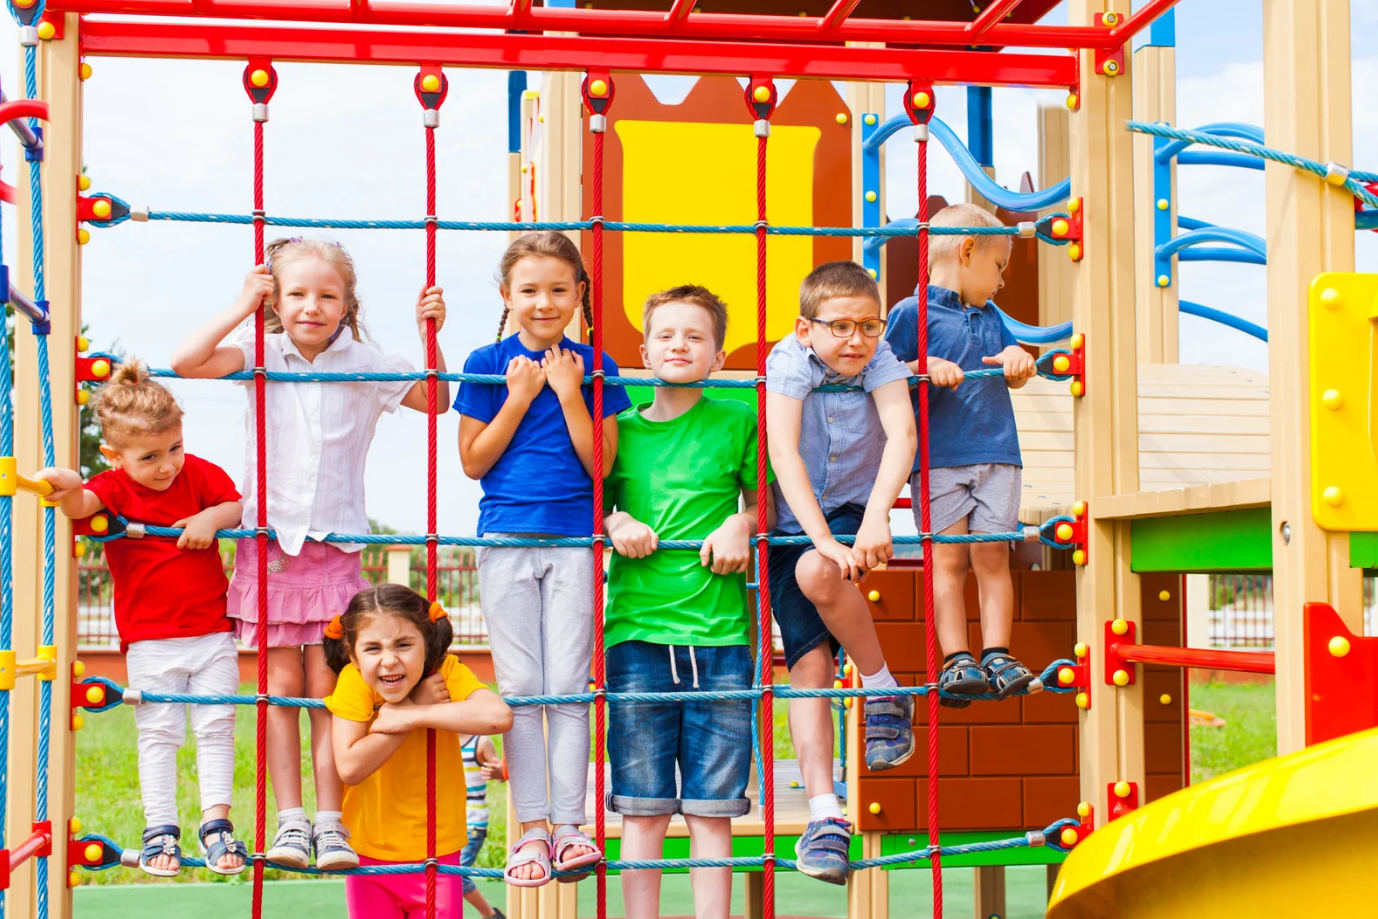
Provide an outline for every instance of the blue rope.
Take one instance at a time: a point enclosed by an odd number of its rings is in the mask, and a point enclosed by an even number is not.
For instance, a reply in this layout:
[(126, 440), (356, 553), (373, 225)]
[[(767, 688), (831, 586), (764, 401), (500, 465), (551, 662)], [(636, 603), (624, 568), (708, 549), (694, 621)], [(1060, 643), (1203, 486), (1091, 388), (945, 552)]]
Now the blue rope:
[[(1236, 140), (1199, 131), (1183, 130), (1165, 125), (1130, 120), (1125, 123), (1129, 131), (1212, 146), (1277, 162), (1308, 172), (1325, 179), (1327, 169), (1325, 164), (1276, 149), (1254, 141)], [(1356, 171), (1350, 172), (1341, 186), (1370, 207), (1378, 207), (1378, 196), (1367, 190), (1361, 183), (1378, 181), (1378, 174)]]
[[(1060, 852), (1069, 851), (1057, 842), (1064, 827), (1080, 825), (1077, 820), (1062, 818), (1040, 831), (1013, 838), (934, 847), (928, 846), (918, 850), (849, 862), (850, 870), (894, 866), (929, 860), (936, 854), (946, 857), (1022, 848), (1044, 847)], [(607, 869), (614, 870), (717, 868), (745, 868), (762, 867), (766, 861), (765, 855), (744, 857), (629, 860), (607, 860)], [(326, 872), (316, 868), (301, 869), (277, 865), (273, 867), (299, 874), (329, 876), (364, 875), (380, 876), (421, 874), (427, 870), (424, 861), (419, 863), (365, 866), (347, 870)], [(98, 842), (104, 850), (105, 862), (86, 867), (94, 872), (120, 866), (118, 855), (123, 848), (111, 838), (98, 834), (90, 834), (81, 838), (81, 843)], [(475, 878), (503, 878), (503, 869), (447, 865), (436, 865), (439, 874)], [(180, 860), (183, 867), (205, 867), (204, 858), (185, 857)], [(797, 866), (794, 859), (773, 858), (776, 866), (794, 870)], [(554, 872), (554, 877), (587, 876), (587, 869), (569, 872)]]

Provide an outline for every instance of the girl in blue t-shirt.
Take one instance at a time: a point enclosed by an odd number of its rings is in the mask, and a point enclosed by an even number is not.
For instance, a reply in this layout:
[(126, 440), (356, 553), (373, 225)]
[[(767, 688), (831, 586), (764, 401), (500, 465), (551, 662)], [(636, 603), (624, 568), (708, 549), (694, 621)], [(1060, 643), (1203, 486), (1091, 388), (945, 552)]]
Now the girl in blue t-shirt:
[[(622, 387), (605, 387), (601, 425), (593, 420), (592, 387), (582, 381), (593, 365), (593, 349), (564, 335), (582, 305), (585, 323), (591, 323), (588, 279), (578, 249), (563, 233), (543, 232), (520, 236), (503, 255), (496, 275), (505, 306), (496, 343), (475, 350), (465, 363), (464, 373), (506, 375), (506, 385), (462, 383), (453, 407), (460, 413), (459, 448), (464, 472), (483, 486), (478, 531), (481, 536), (588, 536), (593, 524), (592, 481), (594, 436), (603, 437), (603, 474), (611, 468), (617, 447), (616, 415), (631, 405)], [(488, 628), (495, 671), (503, 696), (561, 695), (585, 692), (592, 658), (594, 554), (586, 548), (485, 548), (479, 552), (481, 602)], [(518, 707), (505, 741), (513, 806), (523, 832), (509, 854), (505, 877), (514, 886), (537, 887), (548, 882), (555, 871), (593, 866), (602, 855), (579, 827), (583, 823), (589, 751), (588, 709), (584, 703)], [(601, 360), (606, 377), (619, 374), (616, 364), (605, 354)], [(519, 331), (502, 338), (509, 315), (515, 318)]]

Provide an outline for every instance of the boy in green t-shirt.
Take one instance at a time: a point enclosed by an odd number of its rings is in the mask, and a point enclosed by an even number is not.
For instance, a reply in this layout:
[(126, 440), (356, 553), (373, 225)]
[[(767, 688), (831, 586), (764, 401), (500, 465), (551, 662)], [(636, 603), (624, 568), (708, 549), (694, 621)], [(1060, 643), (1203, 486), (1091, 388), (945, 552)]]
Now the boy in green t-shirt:
[[(607, 531), (613, 545), (606, 619), (607, 685), (611, 693), (749, 690), (753, 682), (745, 576), (751, 560), (750, 539), (757, 530), (757, 428), (755, 408), (737, 400), (703, 398), (703, 388), (656, 387), (654, 402), (635, 406), (618, 415), (619, 449), (606, 483)], [(751, 702), (738, 700), (673, 703), (612, 703), (608, 745), (612, 770), (611, 809), (623, 815), (622, 858), (659, 859), (672, 814), (684, 814), (690, 833), (692, 858), (731, 857), (731, 819), (750, 811), (745, 793), (750, 771)], [(723, 366), (727, 316), (725, 305), (706, 288), (686, 285), (653, 295), (644, 303), (642, 357), (655, 376), (675, 384), (701, 381)], [(691, 882), (698, 916), (726, 917), (730, 906), (731, 868), (694, 869)], [(624, 898), (628, 916), (653, 917), (659, 913), (660, 870), (623, 871)], [(660, 539), (704, 540), (702, 551), (657, 550)], [(773, 502), (767, 527), (773, 526)]]

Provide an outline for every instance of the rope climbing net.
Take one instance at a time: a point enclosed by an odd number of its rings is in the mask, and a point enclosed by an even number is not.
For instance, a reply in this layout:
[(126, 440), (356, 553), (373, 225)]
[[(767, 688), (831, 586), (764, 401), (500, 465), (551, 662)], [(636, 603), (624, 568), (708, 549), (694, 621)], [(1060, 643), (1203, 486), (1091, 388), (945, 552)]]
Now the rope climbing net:
[[(437, 387), (440, 380), (502, 386), (505, 376), (438, 372), (435, 325), (429, 320), (424, 334), (425, 370), (406, 374), (272, 373), (265, 370), (265, 308), (261, 302), (254, 319), (254, 367), (225, 379), (253, 382), (257, 494), (267, 495), (266, 388), (269, 384), (411, 379), (427, 383), (427, 527), (424, 536), (331, 534), (322, 541), (426, 546), (426, 597), (436, 600), (439, 546), (591, 546), (595, 640), (592, 687), (586, 694), (505, 698), (513, 706), (590, 702), (594, 708), (594, 823), (596, 844), (606, 852), (605, 771), (608, 702), (749, 699), (754, 709), (752, 740), (758, 773), (764, 854), (751, 857), (601, 861), (596, 868), (597, 917), (607, 916), (607, 871), (617, 869), (723, 867), (763, 871), (764, 916), (774, 918), (774, 871), (796, 867), (793, 860), (776, 856), (772, 707), (775, 698), (844, 698), (904, 694), (928, 699), (927, 845), (916, 850), (851, 862), (853, 870), (928, 862), (933, 872), (933, 915), (942, 916), (942, 857), (1044, 845), (1060, 850), (1060, 829), (1078, 822), (1072, 818), (1009, 839), (950, 846), (941, 845), (938, 799), (939, 654), (935, 631), (933, 582), (924, 578), (928, 684), (897, 689), (799, 689), (774, 684), (768, 557), (771, 546), (808, 544), (804, 536), (771, 537), (767, 531), (766, 467), (767, 241), (771, 235), (875, 237), (916, 235), (919, 245), (918, 350), (918, 413), (921, 468), (919, 534), (894, 541), (921, 544), (925, 568), (931, 571), (933, 544), (1037, 540), (1056, 548), (1070, 548), (1072, 517), (1063, 516), (1015, 532), (948, 537), (931, 531), (928, 467), (927, 252), (930, 234), (1003, 235), (1066, 243), (1068, 214), (1007, 228), (930, 228), (927, 210), (928, 123), (933, 111), (932, 87), (911, 86), (905, 102), (917, 140), (916, 182), (920, 211), (915, 225), (872, 229), (771, 226), (767, 213), (767, 152), (778, 89), (770, 78), (752, 78), (745, 101), (754, 114), (756, 222), (749, 225), (697, 226), (604, 221), (604, 137), (613, 84), (608, 72), (589, 71), (580, 87), (592, 137), (591, 216), (579, 222), (442, 222), (436, 213), (437, 172), (435, 134), (449, 82), (439, 67), (422, 66), (413, 86), (424, 110), (425, 210), (421, 221), (288, 220), (267, 215), (264, 193), (264, 154), (268, 104), (279, 84), (271, 62), (249, 59), (242, 82), (253, 104), (253, 208), (250, 216), (133, 210), (113, 196), (108, 227), (132, 218), (251, 224), (255, 261), (263, 262), (265, 227), (424, 229), (426, 285), (435, 285), (437, 231), (584, 230), (590, 234), (593, 361), (589, 376), (595, 418), (601, 418), (607, 385), (671, 385), (661, 380), (607, 378), (603, 368), (604, 232), (749, 233), (755, 237), (756, 375), (753, 380), (707, 380), (697, 386), (754, 388), (757, 402), (757, 524), (754, 544), (757, 663), (751, 690), (680, 693), (609, 693), (606, 689), (604, 610), (603, 454), (601, 437), (593, 437), (591, 536), (559, 539), (459, 537), (439, 533), (437, 506)], [(269, 706), (320, 708), (321, 700), (268, 695), (267, 616), (258, 615), (255, 695), (155, 694), (94, 677), (76, 704), (97, 713), (121, 704), (235, 704), (256, 708), (255, 811), (251, 915), (261, 919), (263, 903), (267, 818), (266, 729)], [(48, 919), (48, 868), (55, 840), (67, 840), (67, 863), (98, 871), (137, 862), (137, 853), (106, 835), (54, 831), (47, 821), (53, 673), (40, 683), (34, 833), (7, 855), (7, 869), (33, 857), (37, 872), (37, 915)], [(26, 154), (29, 164), (34, 291), (32, 301), (5, 285), (30, 320), (35, 334), (44, 463), (55, 464), (44, 279), (42, 130), (31, 116)], [(435, 916), (437, 874), (501, 877), (499, 870), (439, 865), (436, 850), (435, 733), (427, 731), (427, 858), (414, 864), (360, 867), (355, 874), (425, 874), (427, 918)], [(0, 651), (13, 666), (12, 492), (0, 495)], [(55, 510), (43, 506), (42, 656), (55, 661)], [(254, 527), (220, 531), (219, 536), (257, 541), (258, 607), (267, 608), (269, 522), (266, 501), (259, 500)], [(24, 28), (25, 97), (37, 100), (36, 22), (42, 3), (13, 11)], [(14, 459), (14, 423), (9, 374), (0, 374), (0, 455)], [(118, 518), (100, 539), (176, 537), (182, 531)], [(1066, 380), (1079, 372), (1079, 355), (1059, 349), (1039, 359), (1040, 374)], [(9, 701), (7, 687), (0, 708), (0, 755), (8, 755)], [(1058, 660), (1041, 674), (1050, 692), (1072, 692), (1052, 675), (1074, 661)], [(701, 540), (662, 541), (663, 551), (698, 550)], [(0, 828), (4, 822), (6, 773), (0, 770)], [(1001, 370), (967, 373), (968, 378), (991, 379)], [(185, 858), (184, 866), (204, 867), (204, 859)]]

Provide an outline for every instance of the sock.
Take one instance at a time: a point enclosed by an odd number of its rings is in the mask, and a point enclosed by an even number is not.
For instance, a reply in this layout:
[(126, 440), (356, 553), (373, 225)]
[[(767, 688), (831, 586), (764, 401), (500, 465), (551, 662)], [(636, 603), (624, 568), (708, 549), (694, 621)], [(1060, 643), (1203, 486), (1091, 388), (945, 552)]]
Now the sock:
[(989, 647), (982, 650), (982, 660), (992, 654), (998, 654), (1006, 656), (1009, 656), (1009, 649), (1006, 647)]
[(826, 793), (808, 799), (810, 814), (810, 822), (828, 818), (843, 819), (840, 803), (836, 795), (831, 793)]
[(305, 821), (307, 820), (305, 811), (303, 807), (281, 809), (278, 814), (278, 818), (279, 826), (295, 821)]
[(874, 674), (869, 675), (865, 674), (861, 676), (863, 688), (883, 688), (896, 687), (899, 685), (897, 680), (892, 675), (887, 665), (883, 663), (881, 669)]
[(337, 826), (342, 825), (342, 811), (326, 811), (318, 810), (315, 815), (314, 821), (314, 825), (318, 827)]
[(945, 667), (958, 657), (969, 655), (969, 651), (962, 651), (954, 652), (945, 656), (943, 662), (943, 666)]

